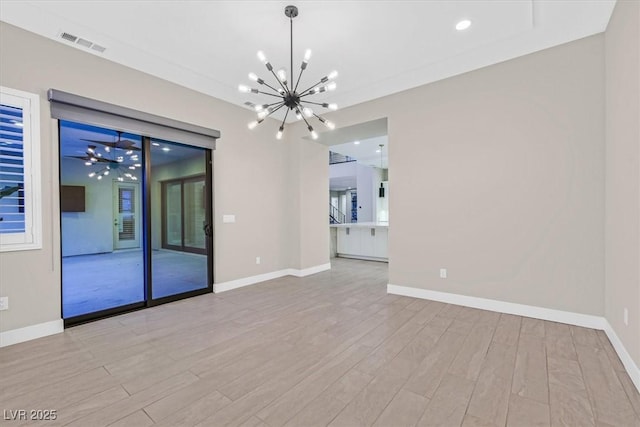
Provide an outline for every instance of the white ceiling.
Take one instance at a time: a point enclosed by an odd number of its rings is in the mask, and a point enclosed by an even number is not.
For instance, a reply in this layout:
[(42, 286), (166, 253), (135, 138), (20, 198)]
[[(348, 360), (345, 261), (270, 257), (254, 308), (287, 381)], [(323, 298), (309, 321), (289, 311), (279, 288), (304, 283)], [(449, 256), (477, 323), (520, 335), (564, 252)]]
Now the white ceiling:
[[(380, 169), (382, 161), (382, 169), (388, 168), (388, 138), (386, 135), (377, 137), (365, 139), (360, 139), (342, 144), (330, 146), (330, 150), (356, 159), (358, 163), (375, 167)], [(381, 143), (383, 146), (379, 153)]]
[[(1, 0), (0, 7), (1, 20), (66, 44), (73, 45), (58, 36), (64, 31), (107, 47), (103, 54), (75, 45), (80, 49), (238, 105), (247, 101), (264, 102), (264, 98), (237, 92), (238, 83), (249, 83), (247, 73), (253, 71), (267, 80), (267, 71), (255, 56), (261, 48), (276, 68), (289, 64), (289, 22), (283, 12), (285, 6), (292, 3), (298, 6), (300, 13), (294, 20), (294, 69), (298, 68), (305, 48), (312, 48), (313, 55), (301, 83), (305, 88), (335, 68), (340, 72), (337, 91), (316, 96), (344, 107), (431, 82), (604, 31), (616, 0), (350, 1), (98, 1), (29, 1)], [(474, 24), (467, 30), (460, 33), (453, 28), (461, 18), (470, 18)]]

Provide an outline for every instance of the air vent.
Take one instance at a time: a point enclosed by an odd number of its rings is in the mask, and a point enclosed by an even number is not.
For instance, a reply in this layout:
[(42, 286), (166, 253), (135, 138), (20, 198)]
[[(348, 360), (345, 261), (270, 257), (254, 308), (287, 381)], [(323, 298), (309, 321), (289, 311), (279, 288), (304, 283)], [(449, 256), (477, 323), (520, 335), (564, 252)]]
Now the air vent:
[(82, 46), (90, 49), (93, 43), (85, 39), (81, 38), (80, 38), (75, 42), (78, 44)]
[(72, 43), (84, 47), (82, 48), (90, 49), (96, 52), (101, 53), (105, 52), (106, 48), (91, 41), (84, 38), (79, 37), (66, 32), (61, 32), (59, 35), (62, 39)]
[(72, 42), (77, 42), (75, 41), (79, 38), (78, 37), (65, 32), (64, 32), (59, 36), (63, 39)]

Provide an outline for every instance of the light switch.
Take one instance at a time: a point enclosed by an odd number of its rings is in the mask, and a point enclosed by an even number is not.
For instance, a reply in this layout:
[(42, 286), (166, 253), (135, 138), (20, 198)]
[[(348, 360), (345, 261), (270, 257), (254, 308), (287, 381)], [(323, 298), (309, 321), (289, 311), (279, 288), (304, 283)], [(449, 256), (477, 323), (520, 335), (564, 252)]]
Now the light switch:
[(223, 215), (223, 223), (235, 223), (235, 215), (231, 215), (227, 214), (228, 215)]

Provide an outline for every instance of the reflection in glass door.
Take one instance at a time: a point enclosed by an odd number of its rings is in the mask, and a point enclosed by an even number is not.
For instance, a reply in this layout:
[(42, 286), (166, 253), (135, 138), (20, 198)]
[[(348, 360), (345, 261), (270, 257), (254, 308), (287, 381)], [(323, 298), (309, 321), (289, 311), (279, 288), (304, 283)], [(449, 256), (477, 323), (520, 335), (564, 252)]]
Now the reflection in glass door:
[(206, 198), (205, 175), (195, 177), (173, 180), (162, 183), (162, 216), (163, 248), (186, 252), (206, 254), (206, 237), (204, 230), (206, 223)]
[(152, 140), (150, 161), (151, 177), (151, 209), (153, 213), (151, 239), (152, 252), (151, 261), (151, 275), (153, 279), (152, 298), (157, 299), (207, 288), (211, 284), (209, 259), (211, 230), (209, 226), (211, 207), (210, 187), (207, 183), (207, 166), (210, 161), (209, 150), (164, 141)]
[(141, 307), (145, 305), (144, 255), (141, 243), (140, 194), (142, 138), (138, 135), (126, 134), (103, 128), (65, 121), (61, 121), (59, 126), (60, 144), (60, 190), (62, 261), (62, 314), (64, 319), (83, 319), (113, 310)]
[(113, 203), (114, 211), (114, 249), (128, 249), (140, 247), (140, 218), (140, 203), (139, 192), (137, 183), (127, 183), (114, 181), (114, 199)]

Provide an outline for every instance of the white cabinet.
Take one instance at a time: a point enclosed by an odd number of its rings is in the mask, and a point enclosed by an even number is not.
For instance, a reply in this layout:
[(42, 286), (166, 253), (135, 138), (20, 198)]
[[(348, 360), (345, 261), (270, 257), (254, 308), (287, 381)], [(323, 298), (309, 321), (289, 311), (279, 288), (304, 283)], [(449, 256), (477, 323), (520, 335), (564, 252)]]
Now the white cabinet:
[(388, 259), (388, 229), (384, 228), (376, 228), (376, 234), (374, 252), (374, 257)]
[(337, 233), (337, 253), (344, 256), (368, 259), (387, 259), (388, 231), (386, 227), (369, 226), (357, 226), (353, 227), (339, 227)]

